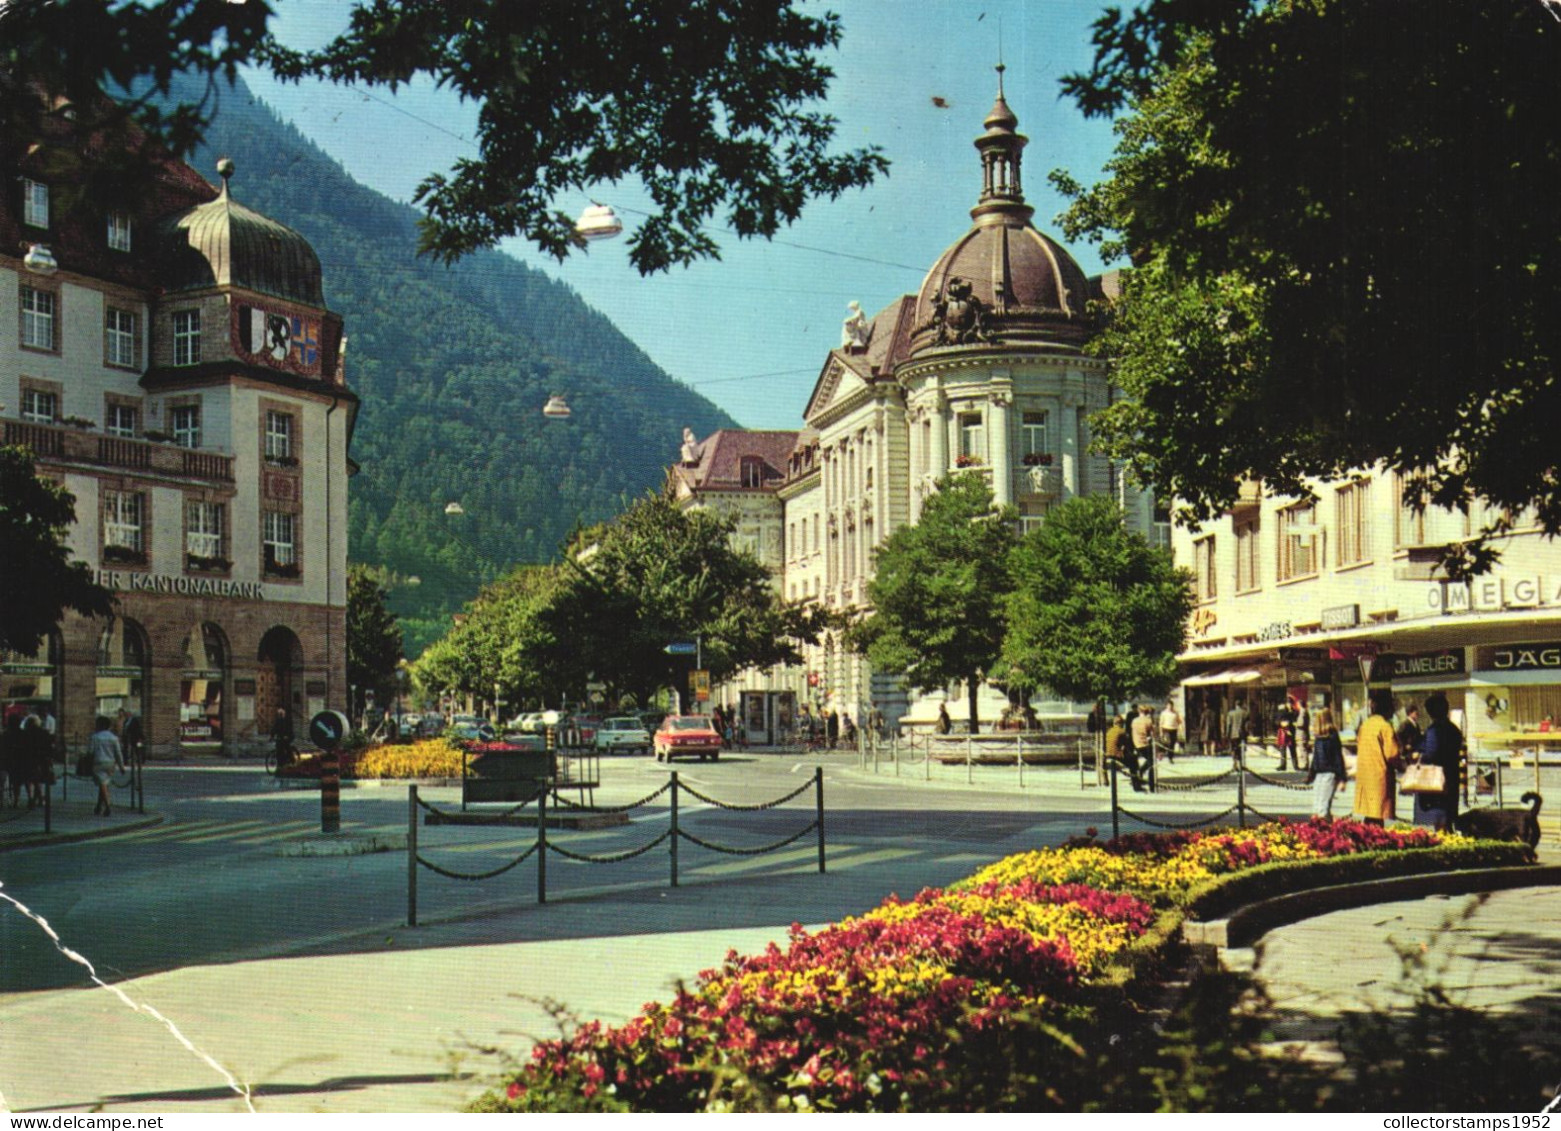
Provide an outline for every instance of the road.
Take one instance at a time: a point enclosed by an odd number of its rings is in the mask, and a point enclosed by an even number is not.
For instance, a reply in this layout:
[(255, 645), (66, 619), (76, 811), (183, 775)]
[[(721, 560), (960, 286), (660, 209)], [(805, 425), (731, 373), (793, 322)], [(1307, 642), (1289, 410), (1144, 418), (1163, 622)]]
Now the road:
[[(682, 782), (725, 804), (760, 805), (793, 791), (823, 768), (829, 872), (820, 876), (811, 834), (773, 855), (721, 855), (685, 842), (679, 847), (681, 887), (671, 889), (666, 845), (618, 864), (587, 864), (549, 855), (547, 905), (538, 905), (535, 859), (493, 879), (471, 884), (419, 872), (419, 928), (406, 928), (406, 852), (306, 857), (282, 854), (317, 840), (318, 794), (276, 787), (258, 766), (151, 767), (146, 802), (164, 822), (102, 840), (0, 853), (2, 890), (48, 920), (61, 939), (137, 1000), (148, 1000), (266, 1101), (261, 1110), (451, 1110), (475, 1087), (450, 1089), (448, 1055), (466, 1042), (524, 1048), (520, 1033), (548, 1032), (547, 998), (562, 1000), (585, 1016), (621, 1017), (720, 959), (729, 945), (748, 950), (782, 938), (792, 923), (819, 924), (867, 909), (889, 894), (950, 882), (1001, 856), (1109, 825), (1107, 793), (1062, 770), (1032, 771), (1026, 791), (1015, 790), (1011, 771), (977, 770), (978, 784), (900, 780), (859, 770), (855, 755), (756, 753), (674, 766)], [(0, 921), (0, 1094), (16, 1109), (230, 1110), (237, 1101), (224, 1081), (165, 1032), (89, 983), (85, 970), (60, 952), (37, 925), (7, 907)], [(679, 826), (708, 842), (752, 848), (787, 838), (814, 819), (811, 789), (781, 807), (735, 812), (682, 796)], [(536, 834), (529, 828), (422, 826), (421, 854), (446, 869), (476, 873), (498, 867), (529, 847)], [(550, 840), (578, 855), (612, 856), (645, 845), (668, 829), (668, 798), (664, 794), (621, 828), (549, 832)], [(353, 835), (406, 832), (408, 804), (404, 785), (343, 791), (343, 829)], [(668, 781), (669, 767), (629, 756), (605, 759), (597, 804), (623, 805), (653, 793)], [(1143, 808), (1180, 821), (1224, 808), (1228, 797), (1179, 795), (1147, 802)], [(458, 809), (458, 789), (423, 788), (433, 804)], [(62, 1069), (84, 1058), (104, 1072)], [(130, 1056), (92, 1048), (105, 1041)]]

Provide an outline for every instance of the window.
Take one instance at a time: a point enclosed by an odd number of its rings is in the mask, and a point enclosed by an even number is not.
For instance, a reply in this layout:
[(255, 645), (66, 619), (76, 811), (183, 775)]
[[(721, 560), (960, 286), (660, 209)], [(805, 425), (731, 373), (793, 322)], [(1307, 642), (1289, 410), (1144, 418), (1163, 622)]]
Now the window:
[(968, 462), (979, 462), (985, 457), (985, 445), (983, 416), (979, 413), (962, 413), (959, 417), (960, 446), (958, 455)]
[(291, 459), (293, 452), (293, 417), (285, 412), (267, 411), (264, 447), (265, 458), (280, 460)]
[(110, 365), (134, 368), (137, 361), (136, 354), (137, 338), (135, 313), (109, 306), (106, 311), (105, 322), (105, 363)]
[(1336, 522), (1338, 533), (1338, 565), (1342, 567), (1367, 562), (1370, 557), (1370, 544), (1368, 530), (1369, 508), (1369, 480), (1360, 480), (1339, 488), (1336, 495)]
[(201, 428), (200, 409), (198, 405), (175, 406), (171, 411), (172, 431), (175, 444), (188, 448), (199, 448), (201, 444)]
[(49, 190), (47, 185), (23, 178), (23, 215), (24, 223), (31, 227), (48, 228), (50, 223)]
[(56, 421), (58, 414), (58, 396), (54, 392), (30, 388), (23, 388), (21, 394), (21, 419), (30, 423), (51, 424)]
[(105, 425), (105, 434), (122, 438), (135, 438), (138, 432), (138, 411), (135, 406), (121, 403), (110, 403), (107, 407)]
[(1315, 520), (1315, 505), (1303, 504), (1278, 511), (1278, 557), (1277, 580), (1281, 582), (1316, 574), (1318, 569), (1318, 531)]
[(109, 213), (107, 220), (107, 237), (108, 247), (112, 250), (127, 252), (131, 251), (131, 221), (128, 214), (120, 212)]
[(1415, 509), (1407, 497), (1406, 478), (1402, 473), (1394, 476), (1396, 504), (1394, 535), (1394, 545), (1396, 549), (1424, 545), (1426, 541), (1425, 509)]
[(743, 457), (740, 466), (740, 478), (741, 486), (745, 488), (758, 488), (762, 486), (762, 461), (756, 457)]
[(197, 364), (200, 360), (201, 351), (200, 347), (201, 331), (199, 310), (175, 311), (172, 317), (173, 335), (173, 364), (181, 366)]
[(104, 538), (105, 558), (141, 559), (145, 549), (143, 538), (144, 507), (142, 493), (126, 491), (108, 490), (103, 493)]
[(53, 292), (21, 286), (21, 308), (22, 312), (21, 345), (32, 348), (53, 351), (55, 346), (56, 297)]
[(1234, 531), (1236, 542), (1236, 589), (1238, 593), (1256, 590), (1261, 584), (1259, 548), (1260, 523), (1256, 520), (1235, 525)]
[(1172, 551), (1172, 523), (1169, 504), (1161, 502), (1156, 502), (1153, 509), (1152, 522), (1151, 544), (1169, 555)]
[(188, 501), (186, 511), (186, 551), (189, 558), (200, 560), (187, 563), (194, 568), (212, 568), (224, 560), (223, 534), (224, 528), (224, 507), (222, 503)]
[(278, 512), (265, 512), (263, 532), (264, 566), (266, 571), (274, 573), (296, 573), (297, 564), (295, 538), (295, 515)]
[(1201, 602), (1213, 601), (1218, 597), (1217, 574), (1216, 537), (1212, 535), (1194, 541), (1196, 599)]
[(1025, 412), (1022, 417), (1021, 428), (1021, 456), (1038, 456), (1047, 452), (1046, 429), (1048, 415), (1044, 412)]

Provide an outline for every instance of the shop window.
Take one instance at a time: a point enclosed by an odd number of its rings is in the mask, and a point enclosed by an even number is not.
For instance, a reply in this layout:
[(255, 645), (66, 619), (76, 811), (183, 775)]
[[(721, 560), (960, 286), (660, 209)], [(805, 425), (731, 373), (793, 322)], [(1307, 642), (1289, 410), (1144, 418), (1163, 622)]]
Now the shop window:
[(175, 311), (172, 316), (173, 344), (173, 364), (177, 366), (186, 366), (198, 364), (201, 359), (201, 324), (200, 311), (196, 309)]
[(107, 307), (105, 317), (105, 363), (112, 366), (134, 368), (137, 364), (137, 315), (133, 312), (113, 307)]
[(1336, 494), (1336, 518), (1338, 549), (1338, 565), (1342, 567), (1363, 563), (1370, 560), (1371, 552), (1369, 535), (1370, 481), (1361, 479), (1339, 488)]
[(49, 186), (23, 177), (23, 221), (27, 226), (46, 229), (50, 226), (50, 199)]
[(22, 285), (20, 289), (21, 321), (21, 343), (24, 347), (52, 352), (56, 350), (57, 332), (57, 297), (54, 292)]
[(113, 617), (99, 638), (96, 674), (96, 713), (112, 718), (122, 709), (144, 717), (146, 677), (148, 666), (148, 650), (144, 631), (136, 622), (122, 617)]
[(192, 449), (201, 447), (201, 414), (199, 405), (180, 405), (171, 409), (172, 434), (176, 445)]
[(1320, 537), (1315, 518), (1315, 506), (1310, 503), (1286, 508), (1278, 512), (1278, 539), (1277, 580), (1283, 582), (1315, 575), (1318, 570), (1318, 545)]
[(184, 750), (214, 752), (220, 751), (223, 741), (222, 703), (224, 678), (227, 665), (227, 651), (220, 631), (212, 624), (200, 624), (193, 629), (184, 644), (184, 668), (181, 681), (180, 744)]

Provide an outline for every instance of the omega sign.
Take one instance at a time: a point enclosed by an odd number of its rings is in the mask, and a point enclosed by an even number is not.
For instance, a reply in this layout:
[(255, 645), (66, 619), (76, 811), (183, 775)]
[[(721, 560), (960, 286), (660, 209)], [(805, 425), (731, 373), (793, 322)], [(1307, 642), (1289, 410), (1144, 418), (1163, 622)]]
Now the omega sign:
[(1494, 574), (1475, 579), (1467, 585), (1452, 583), (1435, 583), (1426, 588), (1426, 607), (1431, 610), (1450, 613), (1561, 605), (1561, 578), (1543, 579), (1536, 575), (1512, 575)]
[(130, 573), (98, 569), (96, 581), (99, 585), (119, 591), (173, 594), (184, 596), (203, 596), (226, 597), (259, 600), (264, 598), (264, 584), (252, 582), (240, 582), (216, 578), (203, 578), (155, 574)]

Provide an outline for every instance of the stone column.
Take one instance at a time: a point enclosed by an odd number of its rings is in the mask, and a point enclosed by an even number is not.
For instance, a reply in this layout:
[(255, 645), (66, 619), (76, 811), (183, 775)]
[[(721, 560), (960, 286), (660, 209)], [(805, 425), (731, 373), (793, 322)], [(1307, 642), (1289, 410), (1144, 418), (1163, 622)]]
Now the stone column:
[(999, 390), (992, 393), (989, 400), (988, 441), (988, 451), (992, 469), (992, 488), (996, 504), (1000, 506), (1013, 504), (1013, 460), (1011, 450), (1011, 393), (1007, 390)]
[(1061, 464), (1062, 499), (1074, 498), (1081, 493), (1082, 454), (1078, 449), (1078, 417), (1080, 401), (1072, 397), (1065, 397), (1062, 402), (1059, 425), (1058, 445)]
[(949, 431), (951, 426), (947, 410), (948, 402), (940, 393), (926, 408), (932, 419), (933, 455), (931, 472), (934, 479), (942, 478), (948, 472), (950, 465), (949, 449), (950, 443)]

